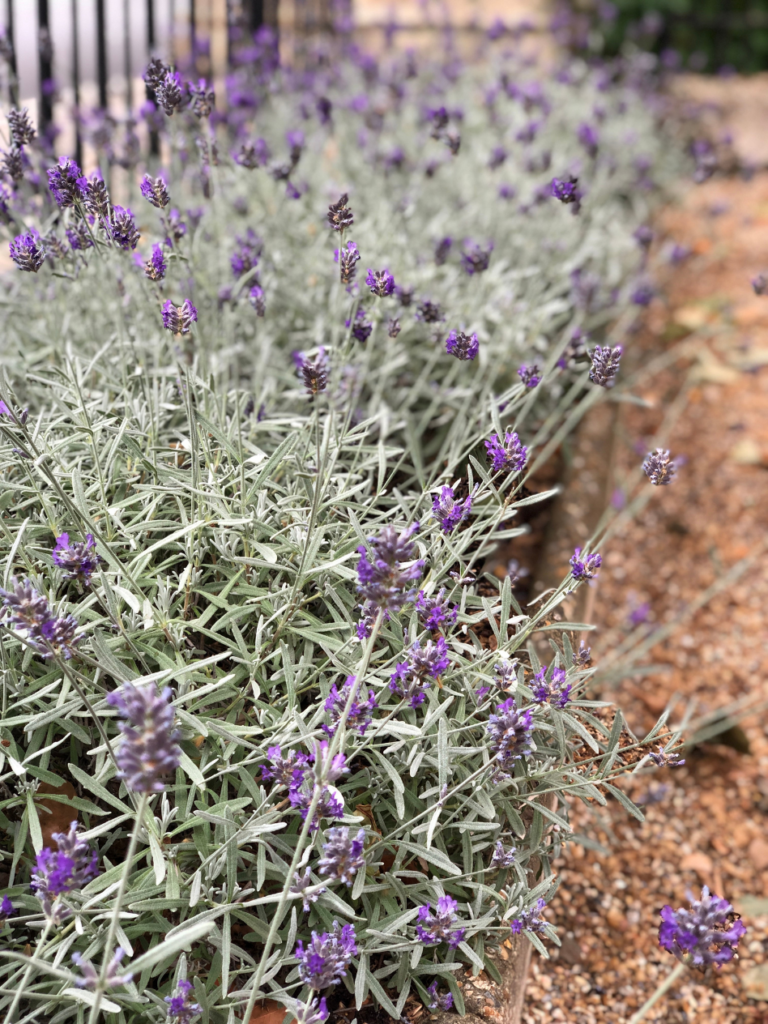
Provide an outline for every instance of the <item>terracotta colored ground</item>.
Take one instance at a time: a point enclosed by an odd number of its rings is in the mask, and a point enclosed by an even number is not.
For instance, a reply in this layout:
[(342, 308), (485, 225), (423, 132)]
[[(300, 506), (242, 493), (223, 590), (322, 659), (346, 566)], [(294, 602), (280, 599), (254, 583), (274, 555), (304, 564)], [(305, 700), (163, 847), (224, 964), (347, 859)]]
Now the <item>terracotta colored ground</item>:
[[(715, 180), (686, 190), (661, 218), (658, 232), (693, 248), (694, 255), (665, 280), (664, 295), (650, 307), (630, 372), (677, 345), (681, 356), (668, 368), (642, 379), (635, 389), (652, 408), (622, 405), (614, 449), (613, 489), (651, 499), (637, 518), (624, 522), (603, 549), (605, 562), (585, 620), (599, 624), (591, 642), (596, 664), (608, 664), (617, 644), (629, 636), (633, 611), (643, 633), (666, 623), (746, 556), (755, 558), (748, 572), (654, 647), (642, 662), (662, 667), (602, 691), (624, 708), (631, 726), (642, 735), (675, 694), (678, 698), (671, 721), (679, 721), (688, 706), (695, 719), (742, 698), (768, 701), (768, 533), (768, 297), (754, 297), (749, 278), (768, 267), (768, 175), (751, 180)], [(564, 940), (563, 949), (548, 962), (535, 955), (524, 1018), (526, 1024), (626, 1022), (676, 964), (657, 944), (658, 910), (666, 903), (683, 906), (687, 892), (705, 884), (734, 903), (749, 928), (738, 959), (710, 977), (689, 972), (647, 1016), (651, 1022), (768, 1023), (768, 721), (762, 707), (740, 721), (744, 729), (724, 736), (732, 745), (711, 741), (688, 753), (686, 767), (647, 774), (625, 789), (636, 799), (649, 801), (645, 823), (636, 822), (616, 802), (575, 811), (576, 830), (605, 845), (605, 854), (572, 845), (558, 866), (563, 882), (550, 910)], [(645, 451), (661, 444), (687, 459), (672, 486), (655, 488), (637, 474)], [(676, 408), (681, 412), (666, 435), (653, 437)], [(736, 751), (747, 739), (750, 752)]]

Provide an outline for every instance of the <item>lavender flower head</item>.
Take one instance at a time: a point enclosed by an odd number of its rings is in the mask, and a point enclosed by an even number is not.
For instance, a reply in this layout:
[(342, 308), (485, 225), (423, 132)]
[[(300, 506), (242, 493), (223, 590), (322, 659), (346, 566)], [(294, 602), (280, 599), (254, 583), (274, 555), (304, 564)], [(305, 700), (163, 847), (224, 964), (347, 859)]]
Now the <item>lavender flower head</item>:
[(350, 829), (346, 827), (336, 827), (329, 830), (327, 834), (327, 841), (322, 848), (322, 855), (318, 862), (319, 873), (341, 882), (350, 887), (358, 870), (364, 870), (366, 864), (364, 855), (365, 829), (360, 827), (355, 838), (350, 837)]
[(419, 591), (416, 603), (416, 609), (425, 629), (431, 631), (444, 628), (443, 623), (447, 626), (456, 624), (458, 610), (456, 606), (451, 606), (445, 597), (445, 588), (441, 588), (437, 596), (427, 596), (423, 590)]
[(583, 194), (578, 185), (578, 178), (571, 176), (564, 179), (553, 178), (550, 188), (552, 196), (561, 202), (566, 205), (573, 204), (573, 214), (580, 212)]
[(414, 547), (411, 537), (420, 528), (417, 522), (398, 534), (394, 527), (386, 526), (378, 536), (369, 538), (370, 551), (363, 545), (357, 548), (361, 557), (357, 565), (358, 578), (357, 590), (361, 597), (366, 613), (382, 610), (387, 614), (400, 612), (403, 606), (413, 600), (415, 589), (411, 586), (422, 575), (424, 560), (413, 561)]
[(108, 225), (108, 234), (118, 247), (126, 251), (135, 249), (139, 239), (140, 234), (136, 226), (133, 213), (130, 209), (117, 205), (113, 207), (111, 220)]
[(469, 336), (463, 332), (454, 330), (450, 332), (446, 340), (446, 352), (461, 360), (467, 361), (471, 361), (475, 359), (479, 350), (479, 342), (476, 332)]
[(487, 731), (490, 738), (491, 752), (495, 762), (495, 777), (502, 779), (510, 777), (515, 764), (521, 757), (529, 755), (533, 750), (532, 738), (533, 724), (530, 710), (520, 711), (514, 699), (510, 697), (504, 702), (496, 706), (496, 714), (489, 716)]
[(140, 184), (140, 191), (143, 197), (155, 207), (161, 209), (166, 207), (170, 203), (170, 198), (165, 181), (161, 177), (153, 178), (149, 175), (145, 174)]
[(16, 913), (16, 911), (10, 898), (6, 895), (4, 895), (0, 904), (0, 928), (3, 928), (8, 918)]
[(213, 88), (208, 85), (205, 79), (200, 78), (196, 84), (189, 82), (188, 87), (191, 101), (190, 105), (195, 116), (199, 119), (207, 117), (212, 113), (215, 102), (215, 94)]
[(496, 677), (496, 685), (503, 691), (508, 691), (517, 687), (518, 680), (517, 675), (519, 664), (517, 659), (506, 659), (494, 665), (494, 670)]
[(592, 355), (592, 363), (589, 373), (589, 379), (594, 383), (606, 388), (613, 387), (619, 368), (623, 349), (620, 345), (613, 347), (596, 345)]
[(585, 555), (582, 559), (581, 554), (582, 549), (578, 546), (570, 560), (571, 570), (573, 579), (578, 581), (595, 578), (602, 563), (602, 559), (599, 553)]
[(87, 584), (103, 559), (95, 552), (95, 542), (92, 534), (87, 534), (84, 541), (70, 543), (68, 533), (64, 532), (57, 539), (52, 552), (52, 560), (56, 565), (65, 570), (64, 575), (65, 579), (79, 579)]
[(175, 110), (180, 107), (182, 99), (181, 77), (179, 73), (168, 68), (154, 86), (156, 97), (167, 116), (172, 116)]
[(264, 293), (261, 287), (255, 284), (250, 289), (248, 295), (248, 300), (250, 304), (256, 312), (257, 317), (264, 317), (266, 312), (266, 306)]
[(450, 949), (454, 949), (463, 941), (466, 929), (462, 928), (455, 929), (454, 924), (457, 919), (456, 910), (458, 905), (457, 901), (448, 895), (438, 897), (433, 914), (430, 903), (420, 907), (417, 915), (416, 936), (419, 941), (426, 945), (435, 945), (444, 941), (448, 943)]
[(435, 979), (427, 989), (430, 999), (427, 1008), (432, 1011), (449, 1011), (453, 1006), (453, 997), (450, 992), (440, 994), (438, 991), (438, 983)]
[(261, 771), (261, 780), (271, 780), (278, 784), (289, 786), (302, 781), (305, 772), (310, 764), (309, 755), (291, 748), (283, 758), (280, 745), (275, 745), (266, 750), (270, 765), (263, 765)]
[(671, 483), (677, 471), (677, 467), (674, 461), (670, 459), (670, 451), (659, 448), (653, 452), (649, 453), (642, 465), (643, 471), (653, 485), (658, 486), (663, 486)]
[(365, 283), (369, 286), (371, 293), (379, 297), (386, 297), (392, 294), (395, 288), (395, 281), (393, 276), (386, 268), (380, 271), (368, 270)]
[(631, 295), (631, 300), (633, 304), (643, 307), (648, 307), (655, 296), (655, 289), (650, 283), (642, 282), (636, 286)]
[(519, 436), (515, 432), (507, 430), (502, 441), (495, 432), (485, 443), (487, 453), (493, 472), (505, 471), (511, 473), (516, 473), (522, 470), (527, 461), (528, 449), (520, 443)]
[(704, 970), (711, 965), (718, 967), (732, 959), (746, 928), (734, 912), (731, 903), (713, 894), (704, 886), (700, 900), (694, 900), (689, 897), (691, 908), (674, 910), (667, 904), (660, 912), (662, 919), (659, 934), (659, 945), (688, 965)]
[[(364, 735), (373, 718), (373, 713), (378, 707), (373, 691), (361, 686), (357, 691), (351, 705), (346, 721), (347, 727), (356, 730), (360, 736)], [(349, 675), (341, 689), (334, 683), (324, 704), (324, 709), (331, 717), (331, 725), (323, 725), (324, 729), (329, 736), (333, 735), (338, 727), (352, 690), (355, 686), (356, 676)]]
[(12, 142), (15, 147), (19, 148), (32, 142), (36, 135), (36, 131), (30, 119), (27, 108), (20, 109), (11, 109), (6, 115)]
[(351, 335), (359, 342), (363, 344), (367, 341), (371, 334), (373, 329), (373, 323), (368, 319), (366, 310), (360, 305), (356, 311), (354, 319), (348, 318), (345, 322), (345, 326), (351, 329)]
[(764, 274), (760, 274), (752, 279), (751, 283), (754, 293), (759, 296), (765, 295), (768, 290), (768, 279)]
[(540, 897), (535, 905), (524, 910), (518, 913), (518, 916), (511, 921), (511, 930), (513, 934), (519, 934), (524, 930), (537, 933), (543, 932), (546, 928), (547, 922), (541, 915), (546, 906), (546, 901)]
[(424, 701), (431, 679), (437, 679), (450, 663), (447, 644), (445, 638), (440, 636), (436, 642), (429, 640), (422, 646), (419, 640), (414, 640), (408, 649), (405, 661), (398, 663), (391, 677), (389, 687), (392, 692), (407, 700), (412, 708), (416, 708)]
[(650, 752), (648, 756), (653, 763), (658, 767), (679, 767), (685, 764), (685, 760), (680, 758), (676, 752), (668, 751), (664, 749), (663, 745), (659, 745), (656, 751)]
[(326, 1000), (323, 996), (319, 1001), (315, 998), (303, 1003), (296, 1001), (291, 1001), (290, 1008), (294, 1015), (296, 1024), (324, 1024), (329, 1015)]
[(519, 377), (526, 388), (531, 389), (537, 386), (541, 381), (541, 371), (537, 363), (529, 366), (522, 364), (517, 372)]
[(116, 708), (121, 719), (119, 726), (123, 739), (116, 756), (120, 778), (124, 779), (129, 789), (135, 792), (152, 793), (163, 792), (165, 785), (162, 779), (179, 766), (181, 753), (178, 743), (180, 735), (174, 724), (174, 708), (170, 702), (171, 690), (167, 687), (158, 693), (154, 683), (137, 686), (126, 681), (120, 689), (109, 693), (106, 699), (108, 704)]
[(176, 334), (185, 334), (189, 333), (192, 323), (197, 321), (198, 317), (196, 308), (192, 304), (189, 299), (185, 299), (180, 306), (176, 306), (168, 299), (162, 307), (162, 319), (164, 328)]
[(25, 630), (29, 644), (45, 659), (58, 655), (68, 660), (73, 656), (75, 646), (82, 638), (83, 633), (78, 633), (78, 623), (72, 615), (56, 616), (51, 609), (47, 599), (37, 591), (30, 580), (19, 581), (12, 576), (12, 590), (0, 589), (0, 596), (3, 606), (0, 617), (6, 617), (15, 629)]
[(582, 123), (577, 130), (577, 139), (586, 150), (593, 159), (597, 154), (599, 147), (599, 136), (596, 129), (586, 123)]
[[(75, 986), (94, 992), (99, 988), (99, 975), (91, 963), (79, 953), (74, 953), (71, 958), (81, 972), (80, 976), (75, 978)], [(106, 976), (107, 988), (113, 988), (128, 984), (133, 978), (133, 973), (118, 974), (120, 965), (126, 951), (121, 947), (117, 947), (113, 956), (107, 967)]]
[(62, 209), (73, 207), (81, 199), (80, 182), (83, 178), (81, 169), (73, 159), (61, 156), (58, 166), (48, 169), (47, 173), (49, 188), (57, 205)]
[(230, 263), (233, 275), (239, 277), (256, 267), (263, 248), (263, 242), (250, 227), (246, 234), (245, 238), (238, 236), (237, 241), (237, 246), (230, 259)]
[(354, 222), (353, 210), (348, 206), (349, 198), (348, 194), (344, 193), (336, 203), (330, 205), (328, 209), (327, 219), (332, 231), (341, 232), (352, 226)]
[(53, 897), (81, 888), (98, 874), (98, 852), (78, 839), (77, 831), (77, 821), (72, 821), (68, 833), (54, 833), (52, 837), (58, 846), (57, 850), (46, 847), (37, 855), (36, 866), (32, 876), (31, 887), (39, 898)]
[(39, 270), (45, 259), (45, 253), (40, 235), (36, 230), (32, 229), (15, 237), (13, 241), (9, 243), (9, 250), (11, 258), (20, 270), (35, 273)]
[(326, 390), (328, 382), (329, 366), (325, 348), (321, 345), (316, 356), (309, 359), (302, 359), (301, 366), (299, 372), (303, 383), (309, 395), (313, 397)]
[(152, 254), (148, 260), (144, 263), (144, 272), (146, 277), (153, 281), (159, 281), (164, 279), (167, 271), (167, 262), (164, 255), (162, 247), (159, 243), (154, 243), (152, 247)]
[(302, 908), (305, 913), (309, 912), (312, 904), (316, 903), (320, 896), (327, 891), (324, 886), (318, 887), (313, 887), (311, 876), (311, 871), (308, 866), (302, 874), (294, 873), (294, 878), (289, 890), (291, 895), (302, 897)]
[(433, 496), (432, 509), (432, 515), (439, 523), (444, 533), (449, 534), (466, 519), (468, 518), (471, 512), (472, 500), (472, 494), (468, 495), (463, 501), (456, 500), (453, 488), (449, 486), (442, 486), (440, 495)]
[(543, 666), (535, 675), (532, 685), (533, 699), (540, 704), (549, 703), (555, 707), (562, 709), (568, 704), (572, 685), (566, 682), (566, 672), (561, 668), (555, 667), (548, 673), (547, 666)]
[(467, 242), (461, 256), (461, 266), (469, 276), (486, 271), (489, 265), (494, 245), (490, 242), (484, 249), (479, 243), (473, 242)]
[(580, 641), (579, 649), (575, 656), (575, 663), (582, 668), (588, 667), (592, 663), (591, 648), (587, 646), (584, 640)]
[(357, 245), (351, 240), (344, 245), (334, 251), (334, 261), (339, 264), (341, 283), (347, 285), (351, 284), (356, 276), (357, 264), (361, 258)]
[[(416, 320), (426, 323), (436, 323), (441, 322), (445, 319), (440, 306), (429, 299), (423, 299), (417, 307), (415, 315)], [(402, 295), (400, 298), (402, 304)]]
[(401, 326), (399, 318), (395, 317), (389, 319), (387, 331), (389, 337), (394, 339), (401, 333)]
[(514, 865), (517, 851), (515, 847), (506, 848), (500, 839), (496, 844), (494, 850), (489, 867), (501, 870), (510, 868)]
[(445, 265), (453, 244), (453, 239), (450, 237), (444, 237), (435, 244), (434, 261), (437, 266)]
[(335, 921), (331, 932), (319, 934), (313, 931), (306, 949), (303, 942), (299, 941), (294, 952), (299, 962), (299, 976), (302, 982), (315, 991), (321, 991), (337, 983), (346, 975), (348, 966), (353, 956), (357, 954), (356, 936), (354, 926), (348, 923), (342, 927)]
[(187, 979), (179, 979), (173, 996), (166, 996), (165, 1001), (168, 1007), (168, 1018), (171, 1024), (191, 1024), (193, 1018), (202, 1012), (202, 1007), (193, 1000), (193, 985)]

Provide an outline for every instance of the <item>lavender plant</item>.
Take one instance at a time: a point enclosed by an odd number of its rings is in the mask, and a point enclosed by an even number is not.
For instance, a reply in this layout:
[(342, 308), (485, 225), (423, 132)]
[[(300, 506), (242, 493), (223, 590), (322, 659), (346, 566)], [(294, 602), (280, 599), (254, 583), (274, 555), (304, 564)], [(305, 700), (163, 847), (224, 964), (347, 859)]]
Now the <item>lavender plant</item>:
[[(637, 272), (649, 269), (632, 233), (648, 219), (648, 183), (663, 182), (674, 158), (637, 91), (574, 62), (544, 84), (523, 57), (489, 48), (482, 71), (395, 54), (381, 60), (352, 51), (302, 72), (278, 65), (275, 41), (262, 32), (239, 52), (222, 109), (209, 85), (155, 59), (145, 78), (155, 98), (140, 115), (161, 137), (166, 167), (142, 167), (115, 124), (91, 118), (107, 160), (129, 168), (130, 191), (118, 196), (106, 164), (86, 177), (68, 156), (55, 162), (16, 118), (29, 169), (9, 186), (8, 245), (17, 268), (3, 282), (4, 323), (0, 418), (2, 602), (2, 856), (9, 881), (0, 1007), (6, 1020), (173, 1021), (249, 1019), (257, 1000), (276, 998), (307, 1024), (324, 1021), (342, 990), (360, 1006), (368, 995), (396, 1018), (413, 991), (430, 1007), (463, 1006), (458, 970), (498, 972), (490, 953), (511, 933), (522, 933), (543, 955), (556, 936), (544, 913), (557, 885), (550, 863), (569, 839), (568, 800), (614, 797), (638, 814), (618, 787), (621, 714), (608, 729), (584, 691), (592, 669), (579, 624), (553, 623), (564, 597), (596, 576), (601, 555), (577, 549), (565, 580), (538, 603), (521, 608), (510, 585), (482, 571), (497, 545), (521, 534), (520, 509), (545, 497), (530, 474), (595, 401), (621, 391), (593, 387), (573, 339), (599, 337), (601, 385), (617, 376), (620, 327), (635, 315)], [(44, 844), (41, 781), (81, 822), (53, 852)], [(605, 113), (599, 136), (582, 131), (598, 96)]]

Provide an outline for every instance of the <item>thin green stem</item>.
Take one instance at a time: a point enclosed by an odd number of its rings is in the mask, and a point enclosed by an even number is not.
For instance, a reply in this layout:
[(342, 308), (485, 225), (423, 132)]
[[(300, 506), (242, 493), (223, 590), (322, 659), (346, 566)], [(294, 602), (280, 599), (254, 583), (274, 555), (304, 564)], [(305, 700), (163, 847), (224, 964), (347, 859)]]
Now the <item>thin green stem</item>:
[(674, 984), (686, 969), (686, 963), (679, 962), (665, 980), (660, 984), (652, 995), (632, 1017), (628, 1024), (637, 1024), (644, 1019), (646, 1015)]
[(35, 968), (35, 963), (39, 958), (51, 927), (51, 922), (47, 920), (45, 926), (32, 958), (26, 969), (19, 985), (16, 990), (13, 1000), (6, 1019), (7, 1024), (11, 1024), (14, 1020), (22, 996)]

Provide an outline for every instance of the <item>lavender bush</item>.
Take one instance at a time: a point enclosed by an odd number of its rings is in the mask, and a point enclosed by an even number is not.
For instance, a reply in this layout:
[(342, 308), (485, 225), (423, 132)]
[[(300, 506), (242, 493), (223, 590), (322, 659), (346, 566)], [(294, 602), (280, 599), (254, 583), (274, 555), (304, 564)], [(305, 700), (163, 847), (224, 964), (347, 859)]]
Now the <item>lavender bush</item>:
[[(123, 127), (98, 121), (102, 170), (88, 174), (10, 121), (24, 174), (3, 184), (2, 214), (16, 271), (3, 281), (3, 367), (0, 409), (2, 601), (2, 859), (9, 881), (0, 1005), (7, 1020), (213, 1021), (247, 1020), (257, 1000), (276, 997), (301, 1021), (321, 1022), (342, 990), (399, 1016), (411, 991), (429, 1006), (463, 1006), (457, 970), (498, 972), (488, 953), (519, 932), (541, 952), (557, 937), (543, 914), (557, 884), (549, 863), (570, 838), (567, 800), (616, 798), (637, 814), (613, 781), (628, 767), (618, 754), (622, 717), (606, 728), (584, 690), (591, 671), (579, 624), (552, 621), (564, 596), (599, 573), (600, 557), (585, 537), (562, 584), (534, 605), (520, 607), (511, 582), (482, 573), (496, 545), (520, 534), (519, 509), (548, 495), (526, 490), (531, 471), (568, 435), (590, 404), (622, 393), (619, 356), (646, 260), (632, 235), (647, 216), (650, 193), (674, 169), (645, 98), (634, 88), (573, 63), (546, 77), (513, 53), (489, 49), (481, 71), (396, 54), (381, 61), (352, 50), (311, 70), (278, 69), (273, 39), (263, 34), (240, 51), (220, 109), (209, 86), (154, 60), (145, 77), (156, 98), (141, 115), (162, 137), (163, 166), (141, 167)], [(79, 828), (46, 844), (39, 784), (78, 817)], [(108, 179), (116, 163), (128, 169), (128, 195)], [(76, 797), (50, 793), (68, 781)]]

